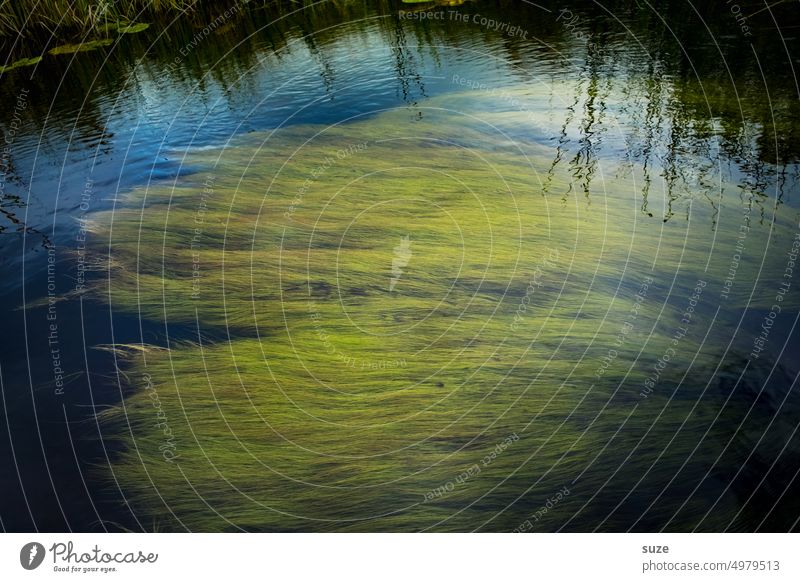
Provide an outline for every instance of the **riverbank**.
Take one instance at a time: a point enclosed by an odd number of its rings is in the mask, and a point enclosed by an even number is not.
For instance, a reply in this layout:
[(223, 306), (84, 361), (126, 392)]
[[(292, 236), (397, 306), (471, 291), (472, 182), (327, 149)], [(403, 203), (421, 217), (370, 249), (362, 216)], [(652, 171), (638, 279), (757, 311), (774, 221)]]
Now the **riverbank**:
[[(158, 21), (163, 24), (176, 18), (187, 18), (202, 23), (208, 21), (208, 16), (233, 9), (243, 14), (257, 10), (273, 10), (279, 13), (288, 13), (303, 8), (314, 9), (328, 3), (311, 0), (71, 0), (0, 0), (0, 71), (19, 61), (19, 67), (36, 62), (24, 63), (21, 59), (34, 59), (56, 46), (75, 43), (96, 43), (105, 41), (117, 31)], [(759, 41), (758, 31), (772, 26), (773, 18), (779, 18), (784, 28), (797, 27), (796, 15), (788, 8), (786, 1), (774, 3), (767, 9), (761, 3), (748, 0), (727, 3), (724, 11), (713, 5), (699, 10), (699, 15), (709, 22), (722, 21), (745, 40), (755, 43)], [(465, 0), (371, 0), (369, 4), (409, 8), (408, 14), (418, 14), (424, 10), (440, 11), (456, 5), (464, 4)], [(590, 21), (591, 6), (580, 10), (567, 10), (554, 1), (544, 1), (539, 3), (548, 7), (567, 28), (581, 27)], [(652, 8), (653, 13), (672, 13), (687, 11), (686, 6), (669, 0), (663, 0)], [(518, 10), (521, 0), (500, 0), (498, 4), (510, 9)], [(627, 12), (632, 9), (627, 2), (611, 4), (612, 9)], [(341, 9), (352, 2), (345, 0), (332, 3)], [(638, 9), (641, 14), (648, 12)]]
[[(210, 12), (246, 6), (250, 9), (281, 5), (280, 0), (115, 0), (74, 0), (70, 2), (55, 0), (4, 0), (0, 5), (0, 55), (31, 56), (46, 48), (66, 43), (103, 40), (116, 31), (133, 26), (140, 26), (154, 19), (182, 17), (204, 16)], [(299, 6), (307, 4), (309, 0), (300, 0), (292, 4)]]

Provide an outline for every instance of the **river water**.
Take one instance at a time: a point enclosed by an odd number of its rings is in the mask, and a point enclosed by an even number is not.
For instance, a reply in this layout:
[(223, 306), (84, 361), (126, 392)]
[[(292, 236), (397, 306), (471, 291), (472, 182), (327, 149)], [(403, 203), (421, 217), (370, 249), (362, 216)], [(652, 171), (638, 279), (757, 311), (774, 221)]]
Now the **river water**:
[(796, 393), (800, 275), (795, 268), (799, 232), (797, 26), (779, 7), (742, 20), (726, 5), (700, 9), (668, 2), (653, 10), (628, 1), (602, 6), (477, 1), (458, 5), (324, 2), (286, 13), (232, 6), (157, 24), (96, 50), (57, 56), (3, 74), (0, 122), (5, 137), (0, 225), (2, 321), (1, 526), (16, 531), (219, 530), (777, 530), (797, 529), (800, 401)]

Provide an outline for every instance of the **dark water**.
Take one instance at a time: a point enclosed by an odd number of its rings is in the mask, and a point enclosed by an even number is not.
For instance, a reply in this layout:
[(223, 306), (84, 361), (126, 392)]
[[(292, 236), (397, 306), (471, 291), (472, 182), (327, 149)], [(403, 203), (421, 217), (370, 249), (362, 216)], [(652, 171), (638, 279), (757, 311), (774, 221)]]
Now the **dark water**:
[[(432, 7), (439, 18), (401, 16), (401, 4), (322, 3), (289, 15), (262, 10), (240, 14), (208, 30), (222, 9), (156, 24), (105, 49), (56, 57), (1, 75), (0, 123), (9, 149), (5, 157), (0, 222), (0, 298), (4, 323), (0, 356), (3, 413), (0, 434), (0, 525), (7, 530), (74, 531), (153, 527), (125, 508), (124, 491), (101, 473), (115, 452), (106, 447), (93, 413), (124, 398), (113, 356), (97, 346), (129, 342), (164, 343), (163, 325), (112, 310), (88, 294), (75, 293), (98, 274), (83, 272), (87, 234), (81, 220), (113, 207), (119, 196), (139, 186), (167, 184), (195, 170), (181, 162), (185, 150), (219, 146), (243, 134), (292, 125), (341, 123), (401, 107), (410, 118), (424, 118), (428, 101), (470, 91), (487, 98), (473, 112), (491, 112), (500, 101), (505, 110), (526, 109), (535, 114), (533, 126), (504, 127), (510, 138), (552, 148), (554, 166), (568, 169), (573, 178), (568, 189), (546, 193), (566, 200), (587, 199), (603, 176), (603, 160), (634, 164), (641, 170), (637, 205), (651, 227), (686, 220), (690, 204), (708, 205), (709, 240), (717, 225), (715, 180), (735, 183), (754, 221), (768, 224), (777, 211), (796, 224), (800, 202), (800, 92), (796, 77), (798, 20), (795, 7), (742, 7), (748, 30), (725, 3), (696, 9), (685, 3), (582, 5), (476, 2), (454, 7)], [(742, 381), (742, 361), (720, 361), (715, 387), (723, 394), (731, 385), (748, 384), (734, 396), (756, 412), (740, 422), (749, 439), (735, 442), (726, 460), (729, 483), (747, 509), (737, 529), (797, 529), (800, 456), (798, 400), (793, 391), (799, 369), (796, 299), (777, 319), (765, 353)], [(758, 307), (731, 315), (745, 329), (756, 330), (770, 310)], [(604, 513), (596, 510), (566, 527), (592, 530)], [(753, 444), (763, 432), (771, 446), (763, 450)], [(656, 517), (643, 527), (661, 528)], [(496, 31), (489, 20), (508, 25)], [(520, 86), (532, 92), (519, 98)]]

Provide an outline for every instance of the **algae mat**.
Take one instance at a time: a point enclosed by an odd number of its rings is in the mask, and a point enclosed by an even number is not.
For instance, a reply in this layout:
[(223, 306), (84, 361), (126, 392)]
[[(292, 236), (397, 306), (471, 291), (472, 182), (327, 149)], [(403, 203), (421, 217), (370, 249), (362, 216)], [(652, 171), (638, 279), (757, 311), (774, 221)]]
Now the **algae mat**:
[[(721, 357), (747, 358), (728, 342), (744, 307), (769, 310), (780, 281), (784, 257), (767, 249), (791, 247), (796, 228), (790, 218), (721, 181), (704, 188), (689, 184), (678, 198), (656, 180), (643, 211), (641, 167), (623, 160), (595, 160), (593, 186), (584, 193), (549, 143), (526, 138), (554, 120), (466, 93), (426, 101), (419, 114), (407, 109), (390, 110), (331, 126), (289, 126), (245, 136), (217, 148), (181, 152), (191, 174), (132, 192), (111, 211), (93, 216), (95, 254), (107, 270), (95, 291), (115, 308), (164, 324), (164, 342), (114, 347), (127, 391), (121, 406), (101, 414), (107, 439), (122, 445), (106, 478), (118, 485), (144, 526), (158, 530), (367, 531), (682, 528), (713, 507), (702, 528), (722, 528), (742, 513), (734, 491), (724, 487), (722, 463), (746, 408), (731, 401), (719, 383)], [(745, 223), (748, 254), (736, 249)], [(735, 255), (737, 284), (726, 285)]]

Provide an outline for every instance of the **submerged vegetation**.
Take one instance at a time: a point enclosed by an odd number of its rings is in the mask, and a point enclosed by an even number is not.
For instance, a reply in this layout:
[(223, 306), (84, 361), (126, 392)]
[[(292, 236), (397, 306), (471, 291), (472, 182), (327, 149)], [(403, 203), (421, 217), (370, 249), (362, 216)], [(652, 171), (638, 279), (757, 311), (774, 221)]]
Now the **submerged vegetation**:
[[(770, 293), (779, 283), (780, 270), (762, 262), (785, 260), (765, 249), (790, 244), (793, 226), (780, 214), (764, 223), (752, 220), (747, 253), (737, 264), (737, 284), (727, 291), (725, 310), (718, 311), (742, 215), (751, 205), (733, 185), (720, 183), (715, 201), (688, 199), (679, 210), (692, 220), (668, 221), (642, 214), (639, 189), (642, 167), (601, 160), (590, 197), (562, 197), (575, 177), (553, 162), (553, 148), (508, 136), (516, 128), (546, 122), (470, 92), (427, 100), (420, 116), (403, 109), (331, 126), (299, 125), (242, 137), (222, 148), (185, 151), (184, 163), (198, 171), (173, 183), (134, 191), (115, 211), (95, 215), (96, 253), (107, 258), (108, 281), (97, 293), (115, 307), (162, 323), (169, 344), (114, 346), (130, 390), (120, 407), (103, 413), (108, 438), (125, 444), (111, 467), (132, 509), (143, 522), (167, 530), (513, 530), (535, 515), (537, 531), (560, 529), (687, 528), (718, 530), (744, 517), (735, 487), (725, 487), (733, 453), (746, 436), (737, 430), (749, 404), (746, 399), (731, 401), (716, 379), (724, 343), (744, 307), (769, 309)], [(650, 207), (666, 209), (664, 183), (653, 183)], [(559, 511), (543, 512), (540, 507), (565, 487), (573, 493), (558, 500)], [(728, 355), (743, 358), (739, 344)]]
[[(26, 106), (9, 112), (2, 131), (16, 140), (1, 162), (7, 186), (0, 212), (15, 232), (26, 232), (38, 198), (58, 194), (60, 229), (50, 214), (34, 224), (46, 226), (63, 258), (92, 220), (91, 257), (99, 272), (91, 289), (104, 305), (83, 298), (80, 317), (114, 314), (113, 334), (75, 339), (76, 346), (104, 344), (124, 390), (101, 401), (119, 403), (101, 414), (102, 447), (110, 446), (112, 466), (96, 473), (121, 501), (118, 522), (134, 528), (165, 530), (642, 530), (791, 529), (797, 516), (797, 397), (790, 398), (793, 377), (773, 360), (798, 308), (796, 291), (785, 295), (782, 278), (797, 230), (798, 102), (783, 37), (763, 32), (783, 3), (747, 18), (755, 35), (744, 42), (727, 6), (662, 2), (655, 11), (631, 1), (573, 7), (566, 23), (556, 2), (549, 18), (522, 1), (467, 2), (458, 11), (513, 22), (529, 32), (527, 42), (466, 18), (432, 21), (399, 14), (462, 2), (252, 2), (228, 21), (220, 15), (234, 3), (196, 2), (181, 16), (176, 3), (111, 3), (120, 13), (58, 30), (42, 15), (44, 43), (28, 30), (0, 38), (28, 51), (1, 75), (7, 95), (24, 95)], [(81, 284), (89, 259), (79, 251), (76, 270)]]

